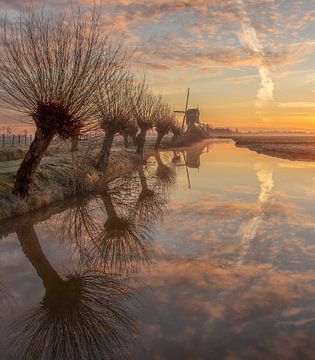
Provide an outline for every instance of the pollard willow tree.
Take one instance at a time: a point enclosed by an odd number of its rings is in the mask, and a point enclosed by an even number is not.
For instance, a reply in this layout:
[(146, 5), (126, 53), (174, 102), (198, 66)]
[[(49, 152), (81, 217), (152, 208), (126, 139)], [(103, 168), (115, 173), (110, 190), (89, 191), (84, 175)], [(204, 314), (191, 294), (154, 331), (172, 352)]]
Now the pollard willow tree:
[(96, 111), (97, 127), (102, 129), (105, 134), (103, 141), (101, 150), (98, 161), (98, 168), (103, 171), (107, 169), (109, 161), (110, 152), (114, 138), (117, 133), (122, 133), (129, 128), (133, 128), (135, 125), (135, 120), (133, 116), (134, 106), (137, 106), (142, 95), (143, 84), (136, 84), (133, 76), (129, 73), (121, 74), (117, 72), (116, 76), (104, 86), (99, 88), (95, 99), (96, 105)]
[(182, 132), (181, 131), (181, 125), (174, 117), (174, 121), (173, 122), (170, 130), (173, 135), (172, 140), (175, 144), (180, 140)]
[(144, 147), (146, 139), (146, 135), (148, 130), (152, 129), (153, 125), (154, 125), (159, 114), (159, 110), (161, 106), (161, 100), (160, 96), (155, 95), (150, 92), (147, 88), (145, 88), (140, 99), (134, 108), (134, 116), (136, 120), (138, 126), (141, 132), (137, 136), (136, 140), (137, 142), (137, 146), (136, 153), (143, 158), (144, 152)]
[(163, 103), (160, 107), (157, 116), (155, 123), (155, 129), (157, 133), (157, 137), (155, 145), (155, 149), (158, 150), (162, 141), (163, 137), (169, 133), (170, 132), (175, 121), (174, 115), (168, 105)]
[(31, 117), (36, 127), (35, 137), (17, 172), (14, 186), (13, 193), (21, 197), (26, 197), (29, 193), (35, 173), (47, 148), (55, 136), (66, 139), (75, 137), (82, 128), (88, 123), (95, 94), (98, 86), (109, 80), (107, 73), (117, 66), (119, 47), (114, 47), (108, 35), (101, 35), (100, 28), (100, 11), (95, 8), (84, 16), (79, 10), (71, 14), (55, 14), (30, 10), (26, 15), (22, 14), (15, 20), (11, 21), (7, 18), (2, 19), (0, 33), (0, 98), (14, 110)]

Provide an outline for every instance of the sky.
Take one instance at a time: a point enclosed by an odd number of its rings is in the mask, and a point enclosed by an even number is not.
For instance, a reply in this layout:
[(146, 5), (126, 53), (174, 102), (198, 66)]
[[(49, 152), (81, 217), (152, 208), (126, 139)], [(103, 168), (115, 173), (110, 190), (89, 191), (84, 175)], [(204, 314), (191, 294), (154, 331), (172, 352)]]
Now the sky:
[[(201, 121), (219, 127), (227, 127), (245, 129), (282, 129), (315, 130), (315, 2), (310, 0), (123, 0), (103, 0), (102, 24), (105, 32), (109, 30), (114, 34), (126, 34), (126, 44), (134, 51), (133, 66), (137, 74), (145, 74), (152, 88), (163, 95), (175, 111), (184, 109), (187, 87), (191, 88), (189, 107), (199, 106), (201, 113)], [(20, 0), (0, 0), (0, 10), (9, 14), (25, 9), (30, 3)], [(62, 9), (69, 7), (69, 1), (61, 0), (47, 0), (44, 6)], [(1, 110), (0, 125), (14, 124), (14, 115), (8, 116)], [(78, 0), (82, 8), (91, 6), (93, 0)], [(42, 2), (33, 1), (31, 6), (36, 6)]]

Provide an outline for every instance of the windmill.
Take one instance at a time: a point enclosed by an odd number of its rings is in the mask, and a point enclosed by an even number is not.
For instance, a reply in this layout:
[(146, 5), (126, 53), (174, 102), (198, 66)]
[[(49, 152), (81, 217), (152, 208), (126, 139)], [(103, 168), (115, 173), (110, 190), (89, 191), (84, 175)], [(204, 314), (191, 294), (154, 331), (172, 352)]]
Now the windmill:
[(187, 89), (187, 94), (186, 101), (185, 110), (175, 111), (173, 112), (176, 113), (184, 114), (183, 119), (181, 131), (181, 133), (183, 133), (185, 122), (186, 121), (187, 126), (189, 126), (195, 123), (199, 123), (199, 119), (200, 113), (198, 107), (193, 109), (188, 109), (189, 100), (190, 92), (190, 88)]

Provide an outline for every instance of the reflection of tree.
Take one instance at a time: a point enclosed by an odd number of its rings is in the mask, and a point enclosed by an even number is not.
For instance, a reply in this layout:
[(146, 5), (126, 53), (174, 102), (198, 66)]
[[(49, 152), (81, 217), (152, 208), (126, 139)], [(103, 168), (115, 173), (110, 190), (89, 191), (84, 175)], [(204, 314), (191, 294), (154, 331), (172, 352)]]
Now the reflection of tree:
[(171, 190), (175, 183), (176, 177), (176, 173), (174, 168), (166, 165), (162, 161), (160, 152), (156, 152), (155, 154), (155, 158), (157, 162), (157, 167), (156, 176), (158, 183), (161, 187), (163, 191), (167, 191)]
[(32, 264), (41, 279), (45, 289), (45, 294), (41, 303), (13, 323), (10, 333), (10, 347), (15, 359), (58, 360), (96, 359), (124, 357), (128, 353), (131, 335), (135, 332), (132, 314), (133, 293), (120, 277), (108, 275), (98, 270), (78, 270), (65, 276), (61, 277), (49, 262), (41, 247), (33, 226), (29, 225), (18, 228), (17, 235), (25, 254)]
[(123, 273), (136, 271), (140, 265), (149, 263), (152, 246), (152, 237), (155, 223), (162, 218), (166, 209), (167, 195), (161, 186), (157, 185), (157, 177), (147, 177), (145, 173), (144, 164), (137, 169), (138, 179), (130, 175), (107, 185), (103, 185), (102, 193), (98, 195), (95, 199), (85, 198), (78, 199), (75, 205), (65, 211), (59, 219), (62, 238), (70, 240), (78, 252), (83, 263), (97, 263), (112, 273)]
[(104, 185), (103, 193), (95, 200), (83, 199), (77, 203), (77, 206), (69, 209), (62, 214), (61, 219), (62, 238), (71, 240), (76, 250), (79, 252), (80, 258), (84, 263), (96, 263), (113, 273), (135, 271), (138, 265), (149, 262), (150, 256), (150, 252), (152, 240), (152, 229), (149, 225), (146, 218), (137, 216), (130, 210), (133, 209), (132, 201), (133, 197), (125, 194), (115, 194), (115, 186), (111, 189)]
[(80, 197), (82, 198), (77, 198), (73, 205), (62, 213), (62, 215), (58, 217), (59, 219), (59, 223), (57, 227), (60, 231), (59, 235), (62, 239), (67, 241), (76, 248), (80, 255), (82, 260), (90, 257), (85, 247), (85, 243), (87, 239), (92, 239), (98, 235), (99, 221), (94, 215), (92, 202), (90, 198)]
[(11, 308), (14, 303), (15, 306), (15, 301), (14, 297), (11, 293), (9, 288), (3, 283), (1, 282), (1, 278), (0, 280), (0, 319), (5, 316), (5, 313)]
[(180, 154), (178, 151), (173, 151), (173, 155), (172, 162), (175, 166), (180, 164), (181, 163), (181, 159)]
[(97, 250), (95, 256), (99, 255), (104, 265), (109, 266), (111, 271), (134, 271), (138, 264), (149, 261), (150, 255), (150, 251), (152, 236), (152, 232), (148, 224), (144, 219), (136, 217), (131, 213), (118, 214), (109, 191), (105, 191), (101, 197), (107, 216), (107, 218), (97, 238), (93, 240), (94, 248)]
[(149, 187), (148, 180), (145, 174), (144, 166), (140, 166), (137, 171), (140, 180), (141, 188), (139, 195), (134, 208), (134, 212), (137, 218), (141, 218), (148, 222), (160, 220), (163, 218), (163, 215), (166, 210), (167, 197), (160, 187), (155, 186)]

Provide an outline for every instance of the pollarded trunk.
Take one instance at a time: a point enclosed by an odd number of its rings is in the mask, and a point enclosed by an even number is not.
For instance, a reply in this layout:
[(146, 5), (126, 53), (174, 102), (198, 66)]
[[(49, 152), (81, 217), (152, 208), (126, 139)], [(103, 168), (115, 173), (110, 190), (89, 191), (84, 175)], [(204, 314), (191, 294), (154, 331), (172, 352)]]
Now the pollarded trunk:
[(107, 169), (109, 161), (110, 153), (114, 138), (115, 134), (114, 132), (107, 132), (104, 139), (99, 157), (98, 163), (98, 167), (101, 171), (105, 171)]
[(137, 146), (136, 153), (141, 156), (143, 157), (144, 153), (144, 147), (145, 141), (147, 130), (145, 129), (141, 129), (139, 134), (138, 134), (136, 139), (137, 141)]
[(74, 152), (78, 151), (79, 139), (79, 138), (80, 137), (76, 136), (72, 138), (71, 141), (71, 147), (70, 151), (73, 152)]
[(118, 216), (113, 203), (111, 196), (110, 196), (108, 187), (105, 184), (105, 190), (101, 197), (108, 217), (109, 218), (113, 219), (118, 218)]
[(133, 145), (136, 146), (137, 144), (137, 138), (136, 134), (132, 134), (134, 135), (131, 135), (133, 141)]
[(157, 139), (155, 145), (155, 149), (157, 150), (160, 146), (162, 140), (165, 134), (162, 132), (158, 132)]
[(55, 288), (61, 287), (63, 283), (63, 280), (57, 273), (51, 265), (45, 255), (41, 247), (33, 225), (32, 224), (19, 227), (16, 232), (18, 238), (21, 245), (23, 251), (35, 269), (40, 278), (41, 278), (47, 294), (52, 292), (53, 294)]
[(55, 134), (53, 131), (48, 134), (44, 134), (41, 130), (37, 129), (34, 140), (31, 144), (29, 149), (24, 158), (16, 174), (15, 183), (13, 189), (13, 194), (21, 197), (25, 197), (29, 195), (30, 187), (34, 179), (34, 174), (40, 163), (42, 159), (44, 154), (52, 140)]
[(172, 142), (176, 144), (180, 138), (180, 135), (176, 133), (173, 133)]
[(127, 134), (124, 134), (124, 145), (127, 149), (129, 147), (128, 136)]
[(165, 166), (163, 163), (159, 152), (156, 152), (155, 154), (155, 158), (158, 164), (158, 168), (159, 167)]
[(140, 180), (143, 193), (144, 192), (149, 190), (146, 177), (145, 175), (143, 166), (142, 166), (138, 168), (138, 173)]

